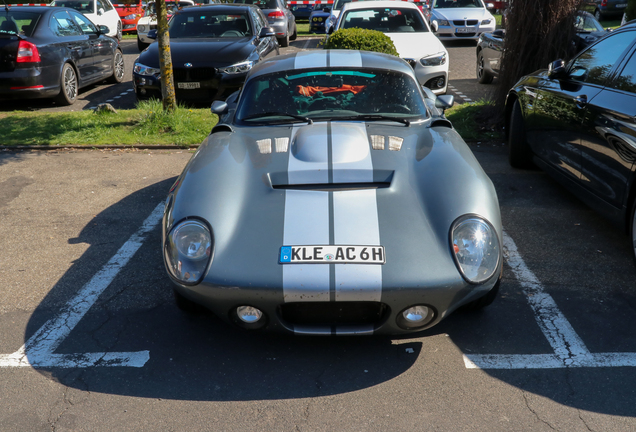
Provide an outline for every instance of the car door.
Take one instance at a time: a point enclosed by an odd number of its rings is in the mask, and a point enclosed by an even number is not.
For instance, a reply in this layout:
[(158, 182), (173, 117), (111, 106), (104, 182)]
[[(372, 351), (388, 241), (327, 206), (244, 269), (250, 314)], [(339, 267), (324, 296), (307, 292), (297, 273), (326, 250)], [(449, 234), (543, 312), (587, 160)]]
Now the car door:
[[(110, 76), (112, 73), (112, 63), (114, 48), (114, 40), (103, 36), (100, 36), (94, 40), (94, 62), (96, 73), (105, 76)], [(97, 0), (97, 7), (102, 8), (106, 11), (104, 15), (114, 12), (118, 19), (119, 19), (110, 2), (103, 0)], [(114, 21), (115, 30), (118, 23), (115, 20), (109, 19), (109, 23)], [(109, 30), (113, 30), (110, 23), (108, 24)]]
[(589, 102), (600, 93), (618, 61), (633, 40), (623, 32), (609, 37), (588, 48), (571, 61), (566, 74), (562, 77), (550, 79), (547, 75), (539, 84), (534, 105), (533, 120), (533, 133), (527, 136), (534, 153), (563, 175), (577, 181), (582, 181), (581, 150), (581, 130), (586, 114), (586, 108)]
[(95, 60), (97, 50), (97, 46), (100, 42), (99, 39), (99, 35), (96, 27), (90, 19), (75, 11), (69, 11), (69, 13), (75, 22), (81, 29), (84, 34), (87, 35), (90, 44), (91, 62), (91, 68), (92, 72), (91, 76), (91, 80), (97, 80), (102, 76), (102, 72), (98, 70)]
[[(622, 68), (601, 92), (588, 103), (587, 110), (581, 133), (582, 163), (584, 184), (594, 193), (614, 207), (619, 208), (626, 203), (626, 195), (636, 159), (636, 55), (632, 49)], [(632, 39), (636, 40), (636, 31), (631, 31)]]
[(93, 65), (93, 54), (91, 42), (88, 35), (84, 34), (66, 10), (61, 10), (54, 13), (51, 17), (49, 25), (54, 34), (59, 38), (57, 43), (66, 48), (69, 57), (75, 65), (77, 69), (80, 83), (89, 81), (94, 77), (95, 71)]

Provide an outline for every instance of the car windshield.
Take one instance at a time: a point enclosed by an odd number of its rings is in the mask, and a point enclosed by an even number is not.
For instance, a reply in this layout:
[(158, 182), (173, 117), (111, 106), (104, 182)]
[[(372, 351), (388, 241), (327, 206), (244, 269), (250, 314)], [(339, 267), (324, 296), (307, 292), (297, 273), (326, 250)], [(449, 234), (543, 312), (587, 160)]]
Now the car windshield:
[(577, 31), (582, 32), (589, 32), (604, 31), (603, 27), (600, 24), (594, 17), (586, 15), (577, 15), (575, 18), (575, 27)]
[(367, 9), (358, 9), (347, 12), (340, 24), (342, 29), (353, 28), (369, 29), (391, 33), (400, 32), (427, 32), (428, 29), (418, 11), (413, 9), (372, 8)]
[[(333, 10), (341, 10), (347, 2), (348, 3), (349, 3), (353, 0), (335, 0), (334, 4), (333, 5)], [(360, 1), (366, 1), (364, 0), (357, 0)], [(368, 1), (370, 0), (365, 0)]]
[[(172, 15), (178, 10), (182, 8), (187, 6), (191, 6), (192, 4), (188, 2), (174, 2), (168, 1), (165, 2), (166, 6), (167, 14)], [(156, 9), (155, 2), (153, 2), (148, 4), (146, 13), (150, 15), (156, 15)]]
[(428, 116), (421, 92), (414, 78), (402, 73), (392, 71), (369, 69), (347, 70), (334, 70), (316, 69), (310, 70), (280, 72), (256, 77), (247, 82), (240, 99), (236, 117), (239, 122), (245, 124), (263, 124), (299, 122), (304, 118), (308, 120), (371, 120), (388, 119), (401, 122), (417, 120)]
[(434, 0), (433, 8), (441, 9), (444, 8), (485, 8), (481, 0)]
[(94, 1), (90, 0), (63, 0), (61, 1), (57, 0), (52, 3), (53, 6), (66, 7), (74, 9), (84, 14), (89, 13), (94, 13), (95, 11), (94, 5)]
[(219, 38), (252, 36), (252, 30), (248, 16), (244, 14), (226, 14), (215, 11), (196, 10), (187, 12), (176, 13), (170, 22), (169, 30), (171, 39), (176, 38)]
[(275, 0), (234, 0), (234, 3), (248, 4), (252, 4), (256, 5), (261, 9), (276, 9), (278, 8), (277, 1)]
[(18, 34), (28, 37), (32, 36), (35, 27), (41, 15), (38, 13), (26, 12), (0, 11), (0, 34)]

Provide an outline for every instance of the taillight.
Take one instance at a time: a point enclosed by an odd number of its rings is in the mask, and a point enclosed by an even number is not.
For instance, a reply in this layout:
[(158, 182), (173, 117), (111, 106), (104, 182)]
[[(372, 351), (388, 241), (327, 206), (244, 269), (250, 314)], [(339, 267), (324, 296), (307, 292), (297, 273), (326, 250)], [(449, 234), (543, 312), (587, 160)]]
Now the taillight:
[(601, 6), (604, 7), (608, 6), (607, 5), (607, 0), (602, 0), (601, 2)]
[(284, 17), (284, 13), (281, 11), (273, 11), (268, 14), (268, 17), (277, 18), (282, 18)]
[(20, 40), (18, 49), (18, 53), (16, 61), (17, 63), (21, 63), (40, 62), (41, 60), (38, 50), (36, 45), (24, 40)]

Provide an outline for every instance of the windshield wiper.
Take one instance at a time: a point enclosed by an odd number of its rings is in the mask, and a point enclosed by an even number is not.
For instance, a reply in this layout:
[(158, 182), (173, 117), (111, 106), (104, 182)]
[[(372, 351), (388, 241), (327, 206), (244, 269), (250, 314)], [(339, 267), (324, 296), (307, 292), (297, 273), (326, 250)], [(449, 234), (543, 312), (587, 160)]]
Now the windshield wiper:
[(404, 124), (406, 127), (410, 126), (410, 121), (402, 118), (398, 118), (379, 114), (361, 114), (361, 115), (346, 117), (334, 118), (334, 120), (385, 120), (397, 122)]
[(283, 116), (290, 117), (306, 122), (310, 125), (313, 124), (313, 120), (307, 117), (302, 116), (283, 112), (266, 112), (264, 113), (260, 113), (251, 115), (244, 118), (241, 120), (249, 120), (263, 117), (276, 116)]

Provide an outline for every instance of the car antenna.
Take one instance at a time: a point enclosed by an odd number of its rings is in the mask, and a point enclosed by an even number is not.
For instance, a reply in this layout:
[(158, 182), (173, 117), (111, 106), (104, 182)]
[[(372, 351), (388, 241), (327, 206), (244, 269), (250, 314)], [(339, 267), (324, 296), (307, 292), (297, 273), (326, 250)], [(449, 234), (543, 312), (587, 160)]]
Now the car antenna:
[(3, 0), (4, 4), (5, 4), (5, 8), (6, 12), (9, 12), (10, 8), (9, 5), (6, 0)]

